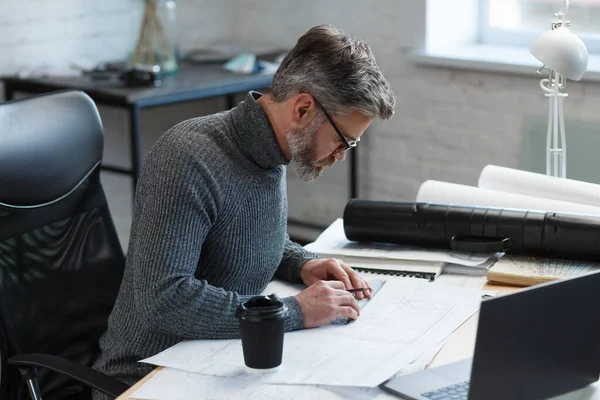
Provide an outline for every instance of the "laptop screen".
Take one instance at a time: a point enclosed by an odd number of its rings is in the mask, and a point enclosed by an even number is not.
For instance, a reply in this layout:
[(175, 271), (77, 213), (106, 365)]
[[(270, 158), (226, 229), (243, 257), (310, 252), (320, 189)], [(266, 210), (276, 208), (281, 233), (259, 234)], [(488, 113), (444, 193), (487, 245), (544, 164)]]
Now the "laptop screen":
[(600, 272), (575, 278), (534, 286), (512, 294), (482, 301), (471, 375), (469, 399), (484, 399), (488, 400), (503, 399), (543, 399), (581, 388), (598, 380), (600, 372)]

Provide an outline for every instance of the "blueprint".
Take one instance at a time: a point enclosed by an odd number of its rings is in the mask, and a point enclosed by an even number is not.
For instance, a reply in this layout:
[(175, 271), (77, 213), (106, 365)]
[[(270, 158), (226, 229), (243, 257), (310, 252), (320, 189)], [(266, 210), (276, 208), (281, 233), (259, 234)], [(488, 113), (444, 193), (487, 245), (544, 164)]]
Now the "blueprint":
[(200, 399), (223, 400), (255, 399), (266, 400), (300, 400), (309, 399), (332, 400), (397, 400), (397, 398), (378, 388), (332, 387), (297, 385), (276, 385), (257, 382), (250, 382), (238, 379), (196, 374), (169, 368), (164, 368), (148, 382), (134, 393), (130, 398), (148, 400), (181, 400)]
[(423, 354), (442, 343), (453, 331), (479, 309), (481, 290), (436, 285), (420, 280), (391, 280), (386, 282), (376, 295), (362, 311), (359, 319), (347, 325), (333, 325), (285, 333), (282, 366), (275, 372), (258, 374), (245, 368), (240, 340), (210, 340), (184, 341), (142, 362), (201, 374), (242, 379), (261, 383), (374, 387), (393, 375)]

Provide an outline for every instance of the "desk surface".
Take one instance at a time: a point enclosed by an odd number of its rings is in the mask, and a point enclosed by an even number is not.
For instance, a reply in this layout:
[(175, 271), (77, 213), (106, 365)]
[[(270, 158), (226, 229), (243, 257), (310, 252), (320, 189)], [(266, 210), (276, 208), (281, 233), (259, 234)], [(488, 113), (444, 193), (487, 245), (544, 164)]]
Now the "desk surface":
[(39, 93), (67, 89), (76, 89), (84, 91), (97, 102), (116, 105), (135, 105), (139, 107), (149, 107), (164, 104), (230, 94), (268, 87), (272, 80), (272, 75), (255, 75), (237, 74), (224, 70), (221, 63), (205, 64), (181, 62), (179, 74), (163, 78), (161, 86), (154, 88), (127, 88), (115, 81), (99, 80), (93, 80), (87, 77), (73, 78), (20, 78), (16, 76), (6, 76), (1, 78), (12, 90), (33, 93)]
[[(442, 365), (472, 356), (474, 350), (477, 324), (478, 318), (478, 312), (471, 317), (453, 333), (431, 363), (431, 366), (437, 366)], [(127, 391), (117, 398), (117, 400), (128, 400), (130, 395), (155, 375), (163, 367), (158, 367), (153, 371), (133, 386)], [(500, 294), (517, 291), (518, 287), (487, 284), (484, 287), (485, 290), (497, 290)]]

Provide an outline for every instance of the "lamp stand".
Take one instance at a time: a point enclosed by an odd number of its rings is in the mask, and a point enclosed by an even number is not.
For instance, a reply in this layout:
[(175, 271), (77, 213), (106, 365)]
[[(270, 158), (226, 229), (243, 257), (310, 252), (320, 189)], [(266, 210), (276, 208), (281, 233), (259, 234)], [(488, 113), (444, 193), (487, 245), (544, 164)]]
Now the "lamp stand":
[[(568, 97), (568, 93), (561, 93), (560, 90), (566, 88), (566, 76), (559, 73), (553, 69), (549, 69), (549, 76), (540, 81), (540, 85), (546, 96), (549, 100), (549, 108), (548, 125), (546, 145), (547, 152), (546, 157), (546, 175), (563, 178), (566, 178), (566, 140), (564, 120), (564, 111), (563, 102), (564, 98)], [(564, 26), (569, 28), (570, 22), (564, 19), (569, 7), (569, 0), (564, 0), (564, 9), (554, 14), (555, 19), (551, 24), (552, 31)], [(539, 75), (544, 68), (544, 66), (537, 71)]]
[(566, 165), (567, 161), (566, 148), (566, 139), (564, 119), (564, 99), (569, 95), (560, 91), (566, 88), (566, 77), (551, 69), (549, 69), (549, 78), (545, 78), (540, 81), (540, 85), (546, 96), (549, 100), (549, 107), (548, 124), (546, 146), (547, 151), (546, 158), (546, 174), (555, 177), (566, 178)]

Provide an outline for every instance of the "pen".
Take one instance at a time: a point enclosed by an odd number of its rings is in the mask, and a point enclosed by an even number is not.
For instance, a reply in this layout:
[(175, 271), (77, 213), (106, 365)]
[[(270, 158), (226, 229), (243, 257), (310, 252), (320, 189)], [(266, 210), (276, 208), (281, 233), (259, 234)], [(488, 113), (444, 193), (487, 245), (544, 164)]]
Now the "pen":
[(359, 292), (363, 292), (369, 290), (367, 291), (372, 291), (373, 289), (369, 287), (365, 288), (360, 288), (350, 289), (346, 291), (352, 293)]

